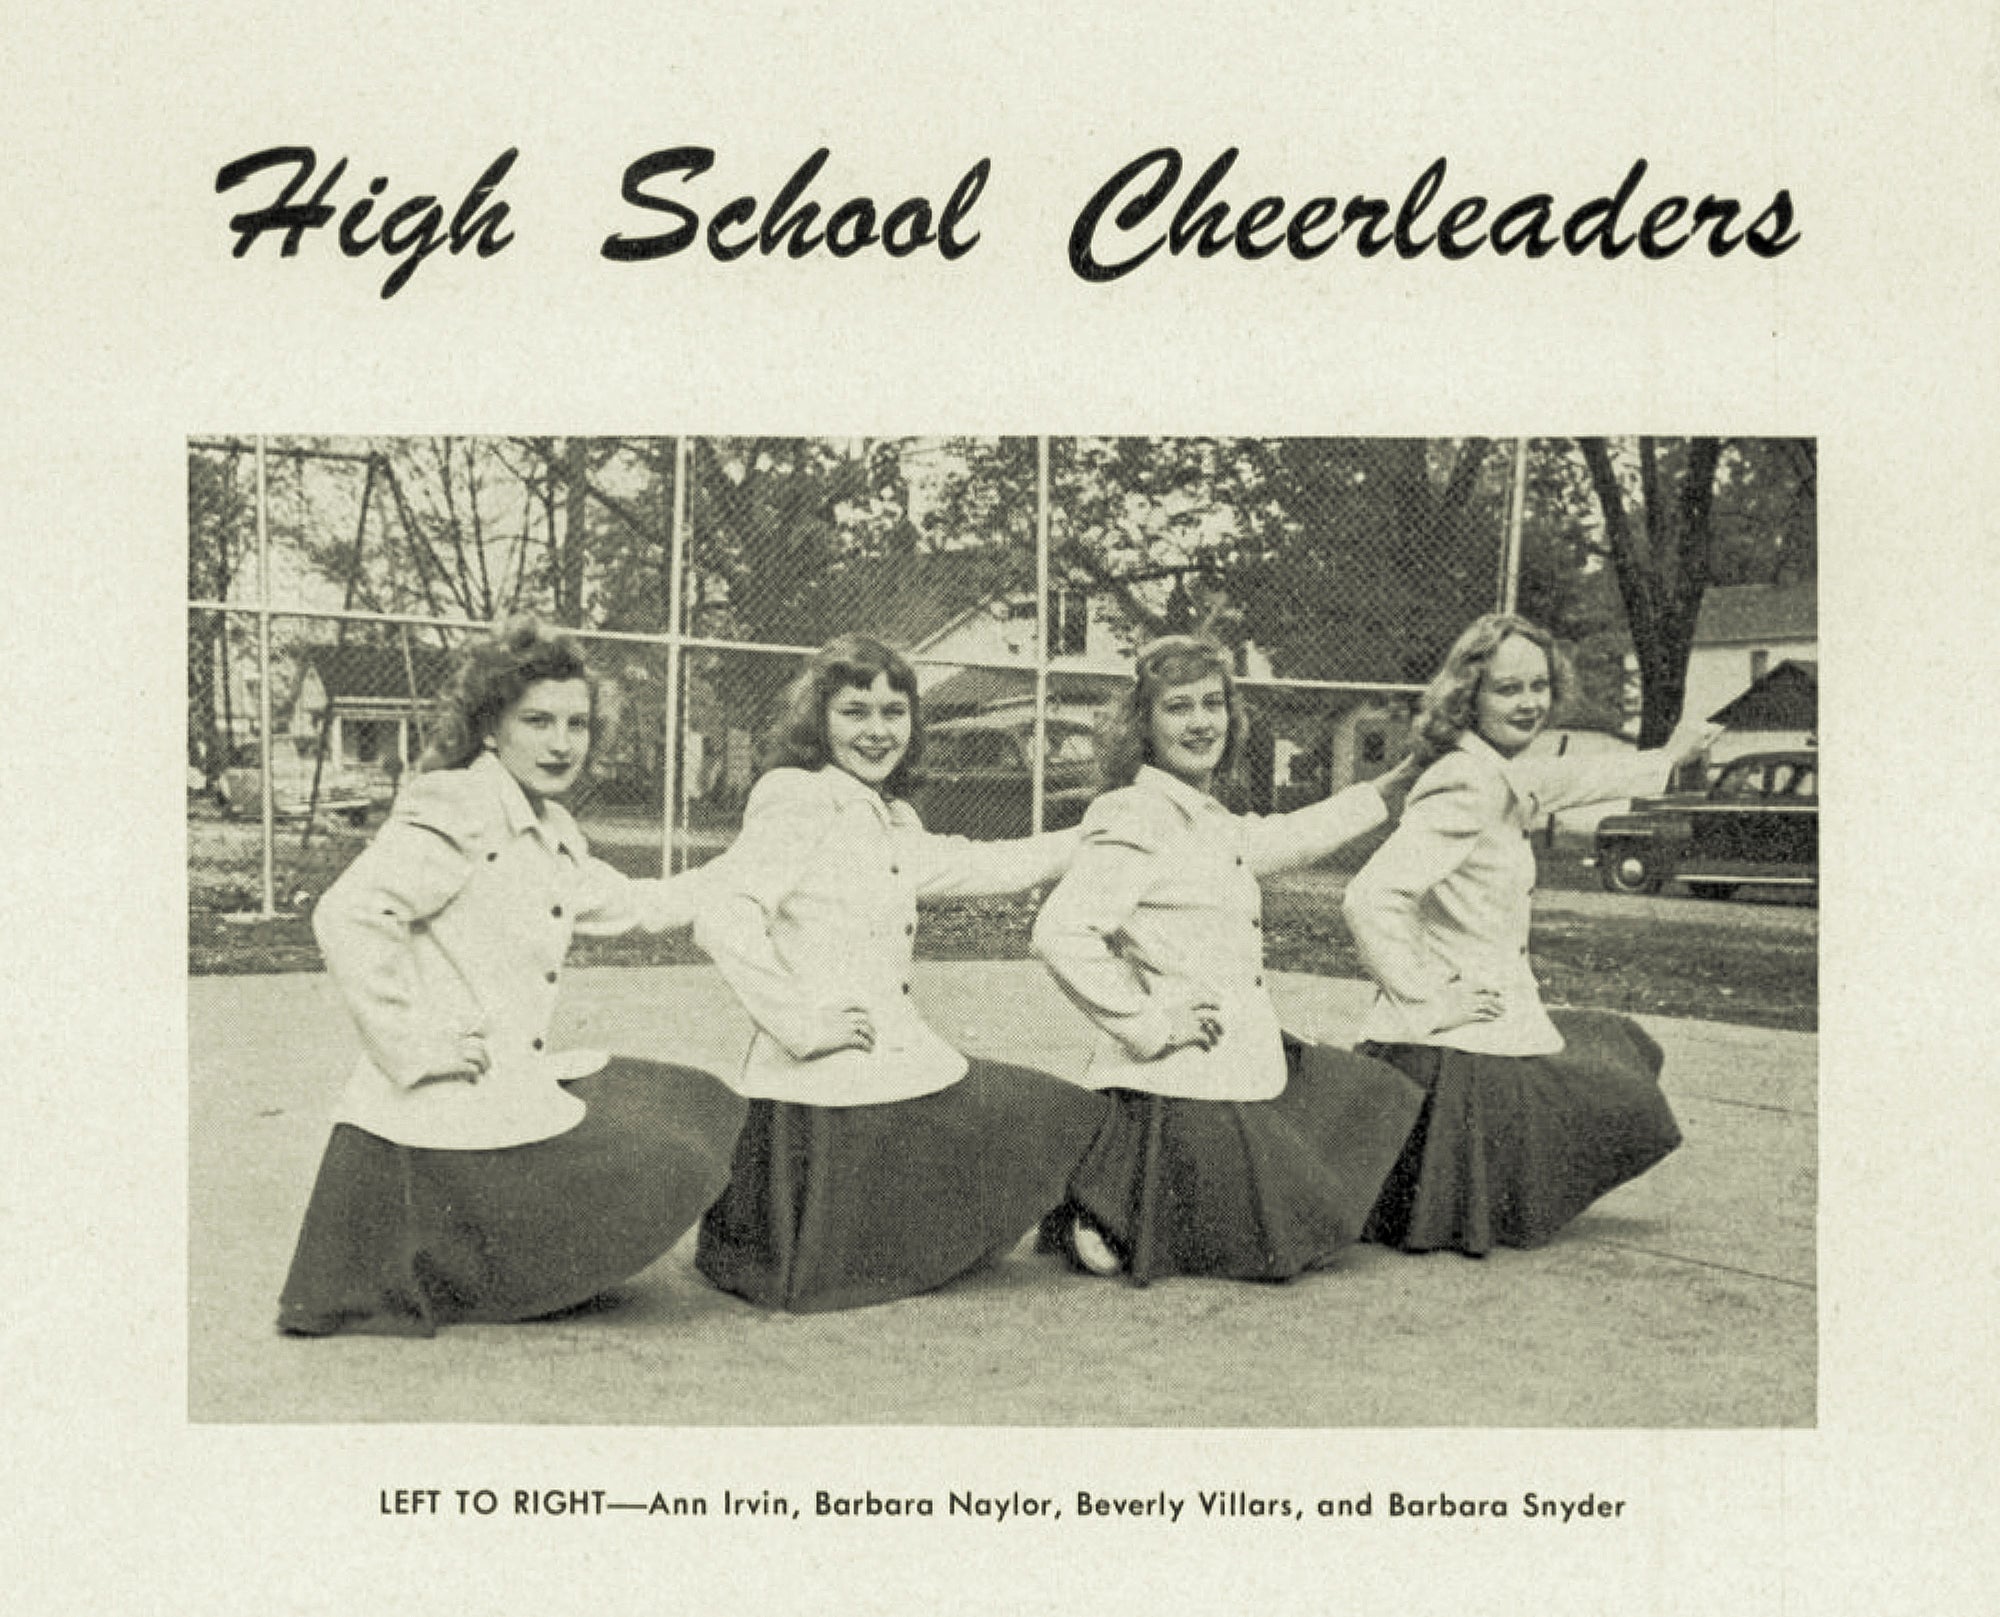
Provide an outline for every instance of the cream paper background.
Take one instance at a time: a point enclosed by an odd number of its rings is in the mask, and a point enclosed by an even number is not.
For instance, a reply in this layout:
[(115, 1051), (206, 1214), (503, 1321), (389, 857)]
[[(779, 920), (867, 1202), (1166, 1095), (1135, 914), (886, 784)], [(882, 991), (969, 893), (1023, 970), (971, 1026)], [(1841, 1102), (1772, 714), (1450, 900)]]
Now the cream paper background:
[[(1993, 1456), (1992, 749), (1984, 720), (1996, 600), (1992, 536), (1994, 13), (1985, 5), (1310, 5), (530, 7), (18, 7), (7, 28), (5, 495), (12, 603), (5, 692), (11, 1163), (4, 1181), (5, 1601), (37, 1611), (840, 1611), (1969, 1612), (1991, 1609)], [(1817, 1430), (1777, 1432), (994, 1432), (192, 1427), (185, 1418), (185, 1023), (180, 745), (185, 439), (203, 432), (729, 432), (1787, 433), (1819, 438), (1826, 733), (1821, 1412)], [(1647, 192), (1793, 193), (1802, 243), (1778, 261), (1373, 260), (1158, 262), (1106, 289), (1069, 274), (1068, 222), (1115, 167), (1154, 145), (1244, 152), (1226, 196), (1399, 193), (1434, 156), (1450, 158), (1449, 193), (1599, 195), (1648, 157)], [(1248, 1475), (1303, 1496), (1368, 1486), (1624, 1494), (1633, 1503), (1610, 1531), (1512, 1521), (1502, 1531), (977, 1526), (650, 1527), (626, 1520), (387, 1520), (376, 1509), (385, 1486), (687, 1486), (712, 1486), (1175, 1490)], [(681, 142), (718, 149), (696, 205), (774, 187), (819, 143), (834, 149), (819, 195), (942, 196), (977, 156), (995, 161), (967, 260), (606, 263), (597, 242), (646, 222), (616, 197), (630, 159)], [(510, 144), (514, 246), (490, 261), (435, 256), (386, 304), (381, 257), (348, 262), (322, 231), (286, 261), (269, 238), (238, 263), (213, 175), (229, 159), (283, 142), (353, 159), (343, 199), (380, 171), (398, 194), (460, 187)]]

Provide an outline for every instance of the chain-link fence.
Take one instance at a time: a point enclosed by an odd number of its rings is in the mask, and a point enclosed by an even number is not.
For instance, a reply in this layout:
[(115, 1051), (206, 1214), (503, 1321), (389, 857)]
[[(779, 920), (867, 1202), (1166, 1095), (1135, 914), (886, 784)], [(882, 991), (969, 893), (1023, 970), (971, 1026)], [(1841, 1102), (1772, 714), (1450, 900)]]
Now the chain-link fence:
[[(189, 444), (188, 806), (192, 937), (231, 915), (299, 917), (364, 841), (422, 750), (430, 708), (459, 644), (499, 615), (530, 610), (579, 633), (600, 681), (597, 736), (573, 805), (597, 848), (635, 873), (698, 862), (731, 840), (782, 690), (812, 649), (842, 631), (870, 633), (902, 649), (918, 668), (928, 748), (919, 805), (933, 828), (989, 838), (1075, 822), (1093, 790), (1093, 727), (1102, 705), (1126, 686), (1134, 647), (1161, 632), (1204, 631), (1232, 647), (1251, 702), (1253, 730), (1233, 792), (1239, 807), (1282, 811), (1384, 770), (1404, 751), (1415, 695), (1464, 623), (1514, 596), (1524, 463), (1512, 440), (988, 439), (215, 439)], [(311, 964), (307, 944), (264, 963)]]

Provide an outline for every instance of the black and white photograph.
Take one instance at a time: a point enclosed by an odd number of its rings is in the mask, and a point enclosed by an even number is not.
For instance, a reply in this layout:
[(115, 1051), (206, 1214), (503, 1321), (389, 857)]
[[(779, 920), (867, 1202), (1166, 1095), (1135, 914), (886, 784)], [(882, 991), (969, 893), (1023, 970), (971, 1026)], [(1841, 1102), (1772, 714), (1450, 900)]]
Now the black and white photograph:
[(24, 1612), (1123, 1612), (1956, 1613), (1991, 1588), (1994, 1085), (1992, 772), (1977, 730), (2000, 584), (1987, 491), (2000, 323), (1988, 295), (2000, 37), (1984, 7), (1548, 4), (1478, 13), (1406, 1), (942, 10), (908, 1), (306, 9), (189, 6), (37, 12), (9, 31), (6, 348), (9, 1094), (6, 1589)]
[(293, 438), (246, 435), (189, 443), (190, 1416), (217, 1421), (530, 1421), (669, 1425), (1783, 1427), (1815, 1422), (1817, 987), (1816, 444), (1800, 439)]

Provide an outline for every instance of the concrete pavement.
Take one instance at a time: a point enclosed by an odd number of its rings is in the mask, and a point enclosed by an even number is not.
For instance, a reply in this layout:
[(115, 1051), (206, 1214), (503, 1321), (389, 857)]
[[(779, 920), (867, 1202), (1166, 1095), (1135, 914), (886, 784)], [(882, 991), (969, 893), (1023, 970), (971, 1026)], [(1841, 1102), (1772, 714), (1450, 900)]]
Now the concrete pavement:
[[(690, 1268), (691, 1238), (603, 1306), (533, 1325), (453, 1327), (435, 1341), (282, 1339), (271, 1326), (277, 1293), (353, 1039), (329, 982), (320, 976), (197, 978), (190, 983), (189, 1416), (199, 1422), (493, 1422), (704, 1426), (881, 1425), (1161, 1427), (1768, 1427), (1813, 1425), (1816, 1407), (1816, 1035), (1644, 1018), (1667, 1052), (1666, 1084), (1687, 1141), (1654, 1172), (1608, 1197), (1548, 1248), (1473, 1259), (1357, 1247), (1340, 1267), (1279, 1287), (1178, 1279), (1145, 1289), (1073, 1275), (1022, 1247), (1006, 1263), (929, 1297), (839, 1316), (770, 1316), (708, 1288)], [(739, 1056), (748, 1028), (718, 974), (706, 966), (576, 971), (569, 981), (557, 1039), (727, 1071)], [(962, 1048), (1066, 1072), (1079, 1070), (1087, 1029), (1033, 963), (919, 963), (917, 983), (928, 1016)], [(1289, 1026), (1350, 1044), (1368, 991), (1359, 982), (1276, 974), (1273, 987)]]

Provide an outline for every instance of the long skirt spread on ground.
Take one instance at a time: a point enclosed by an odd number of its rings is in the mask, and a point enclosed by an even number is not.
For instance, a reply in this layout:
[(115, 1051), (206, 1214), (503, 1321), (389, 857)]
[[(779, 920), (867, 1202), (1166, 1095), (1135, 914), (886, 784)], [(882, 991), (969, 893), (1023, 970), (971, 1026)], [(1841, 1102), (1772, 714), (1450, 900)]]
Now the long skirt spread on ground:
[(1248, 1102), (1187, 1099), (1114, 1089), (1115, 1111), (1071, 1184), (1071, 1201), (1095, 1222), (1125, 1258), (1128, 1274), (1138, 1284), (1177, 1274), (1279, 1282), (1329, 1263), (1360, 1237), (1365, 1221), (1423, 1103), (1422, 1091), (1394, 1068), (1358, 1054), (1286, 1038), (1289, 1075), (1284, 1090), (1272, 1099)]
[(937, 1093), (879, 1105), (828, 1107), (768, 1100), (752, 1101), (728, 1189), (702, 1219), (696, 1266), (714, 1285), (766, 1308), (813, 1313), (878, 1304), (929, 1291), (1009, 1252), (1063, 1196), (1068, 1178), (1094, 1138), (1108, 1109), (1104, 1097), (1039, 1072), (976, 1060), (964, 1078)]
[(516, 1321), (571, 1308), (645, 1268), (671, 1248), (726, 1185), (731, 1154), (747, 1108), (741, 1097), (707, 1072), (616, 1058), (604, 1070), (566, 1085), (589, 1108), (581, 1123), (554, 1138), (502, 1149), (463, 1151), (401, 1146), (348, 1124), (336, 1125), (323, 1158), (280, 1302), (280, 1329), (311, 1336), (343, 1332), (430, 1337), (440, 1323)]
[(1394, 1063), (1428, 1091), (1424, 1111), (1369, 1221), (1368, 1239), (1412, 1251), (1448, 1249), (1481, 1256), (1496, 1246), (1533, 1247), (1548, 1241), (1595, 1200), (1656, 1164), (1681, 1143), (1680, 1129), (1658, 1083), (1663, 1057), (1657, 1042), (1628, 1018), (1601, 1011), (1552, 1011), (1566, 1045), (1554, 1055), (1521, 1057), (1476, 1054), (1434, 1046), (1364, 1044), (1360, 1049)]

